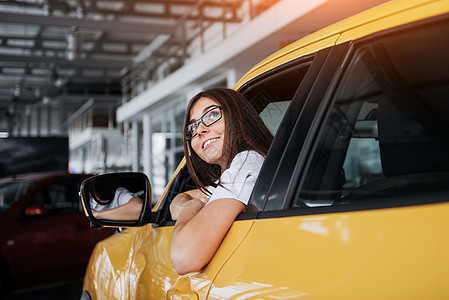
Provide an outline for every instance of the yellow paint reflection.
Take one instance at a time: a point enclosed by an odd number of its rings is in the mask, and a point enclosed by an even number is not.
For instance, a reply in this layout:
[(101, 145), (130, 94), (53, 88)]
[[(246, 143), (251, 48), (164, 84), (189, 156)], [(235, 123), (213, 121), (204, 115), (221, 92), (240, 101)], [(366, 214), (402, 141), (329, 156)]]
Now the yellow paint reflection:
[(267, 284), (256, 282), (238, 282), (234, 284), (235, 285), (220, 288), (214, 287), (211, 292), (209, 296), (210, 299), (231, 299), (235, 300), (248, 299), (296, 299), (307, 295), (307, 293), (291, 289), (287, 287), (279, 286), (275, 286)]
[(300, 224), (299, 228), (302, 230), (316, 234), (326, 236), (329, 234), (329, 229), (322, 225), (323, 219), (324, 218), (316, 218), (318, 219), (314, 219), (306, 220)]

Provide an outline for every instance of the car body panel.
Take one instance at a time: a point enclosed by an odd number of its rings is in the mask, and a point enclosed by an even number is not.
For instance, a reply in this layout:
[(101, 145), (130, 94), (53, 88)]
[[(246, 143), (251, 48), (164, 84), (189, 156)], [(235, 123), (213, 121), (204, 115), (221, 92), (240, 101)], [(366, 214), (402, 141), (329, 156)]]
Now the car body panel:
[[(380, 10), (385, 9), (380, 6), (371, 10), (367, 11), (367, 17), (373, 21), (364, 23), (360, 22), (353, 25), (348, 24), (348, 27), (353, 27), (349, 30), (344, 31), (336, 43), (342, 43), (360, 38), (379, 31), (428, 18), (440, 15), (449, 12), (449, 3), (447, 0), (433, 1), (428, 1), (414, 0), (412, 1), (406, 1), (408, 8), (404, 9), (401, 4), (401, 1), (386, 3), (392, 5), (391, 8), (387, 6), (385, 8), (389, 8), (391, 13), (381, 18), (375, 18), (376, 14), (378, 14)], [(347, 21), (345, 22), (352, 23), (351, 21)]]
[[(121, 233), (99, 242), (92, 253), (90, 262), (85, 274), (83, 290), (87, 290), (93, 299), (164, 299), (167, 294), (176, 292), (178, 296), (194, 292), (202, 299), (206, 298), (211, 284), (224, 263), (237, 248), (244, 239), (255, 220), (242, 220), (234, 223), (211, 262), (200, 272), (195, 272), (182, 276), (178, 275), (174, 270), (169, 257), (169, 251), (171, 235), (173, 226), (154, 227), (150, 224), (140, 228), (128, 228)], [(125, 254), (123, 249), (130, 249)], [(188, 282), (189, 288), (185, 287)]]
[(136, 228), (129, 228), (118, 234), (112, 236), (98, 243), (92, 252), (88, 267), (84, 277), (84, 283), (83, 290), (89, 290), (93, 299), (113, 299), (113, 294), (121, 295), (126, 298), (129, 298), (129, 283), (130, 279), (127, 273), (130, 268), (128, 261), (128, 256), (123, 253), (123, 249), (133, 249), (133, 241), (135, 241)]
[(440, 289), (448, 284), (449, 270), (449, 203), (440, 203), (426, 205), (364, 211), (289, 217), (257, 220), (248, 236), (222, 269), (211, 290), (209, 299), (239, 298), (266, 298), (273, 296), (281, 298), (332, 299), (448, 299), (449, 289)]

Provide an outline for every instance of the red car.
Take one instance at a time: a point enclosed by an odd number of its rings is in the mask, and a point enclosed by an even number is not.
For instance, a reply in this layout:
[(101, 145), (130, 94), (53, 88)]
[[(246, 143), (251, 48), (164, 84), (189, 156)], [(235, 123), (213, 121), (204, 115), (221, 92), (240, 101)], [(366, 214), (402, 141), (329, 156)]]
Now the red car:
[(0, 296), (13, 288), (18, 288), (38, 284), (43, 284), (83, 276), (90, 255), (96, 243), (114, 232), (114, 229), (92, 229), (82, 210), (82, 206), (78, 196), (79, 188), (83, 180), (91, 176), (86, 174), (50, 173), (35, 173), (8, 177), (0, 179)]

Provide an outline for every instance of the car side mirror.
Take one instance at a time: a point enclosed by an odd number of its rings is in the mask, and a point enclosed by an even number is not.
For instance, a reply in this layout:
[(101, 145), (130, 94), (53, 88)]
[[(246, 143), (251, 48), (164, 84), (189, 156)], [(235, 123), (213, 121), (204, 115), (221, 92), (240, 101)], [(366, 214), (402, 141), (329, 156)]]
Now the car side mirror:
[(90, 220), (92, 227), (129, 227), (142, 226), (148, 223), (152, 223), (157, 221), (157, 214), (151, 212), (151, 189), (149, 181), (146, 175), (142, 173), (132, 172), (125, 172), (123, 173), (112, 173), (95, 176), (88, 178), (81, 184), (80, 194), (86, 216)]

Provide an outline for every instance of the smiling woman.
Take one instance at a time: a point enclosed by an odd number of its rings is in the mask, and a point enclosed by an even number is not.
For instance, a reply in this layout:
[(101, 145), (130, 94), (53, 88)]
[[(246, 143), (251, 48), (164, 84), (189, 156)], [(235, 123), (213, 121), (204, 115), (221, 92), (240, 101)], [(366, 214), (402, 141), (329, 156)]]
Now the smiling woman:
[(184, 147), (186, 155), (186, 163), (190, 174), (197, 188), (177, 195), (170, 206), (172, 217), (176, 222), (173, 232), (170, 249), (170, 255), (176, 271), (181, 274), (199, 270), (209, 262), (238, 214), (245, 209), (273, 136), (264, 124), (255, 110), (243, 96), (231, 89), (215, 88), (200, 93), (191, 100), (186, 110), (184, 132)]

